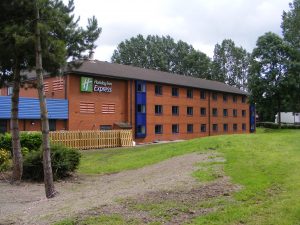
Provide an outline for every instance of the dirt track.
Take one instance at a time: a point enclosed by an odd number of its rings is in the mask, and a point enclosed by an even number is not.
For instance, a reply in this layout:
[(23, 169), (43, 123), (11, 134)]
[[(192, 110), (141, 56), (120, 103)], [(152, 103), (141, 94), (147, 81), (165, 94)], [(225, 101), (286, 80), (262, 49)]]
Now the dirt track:
[(78, 215), (96, 207), (113, 203), (115, 199), (147, 195), (147, 194), (159, 191), (190, 190), (199, 186), (199, 182), (195, 181), (191, 174), (196, 168), (195, 163), (209, 160), (211, 154), (204, 154), (195, 153), (173, 158), (154, 165), (144, 167), (140, 169), (121, 172), (120, 173), (101, 176), (86, 176), (80, 175), (71, 181), (63, 182), (59, 182), (55, 184), (56, 188), (59, 192), (59, 196), (49, 200), (44, 197), (44, 188), (43, 184), (22, 183), (20, 186), (13, 186), (3, 180), (0, 181), (0, 224), (50, 224), (61, 219)]

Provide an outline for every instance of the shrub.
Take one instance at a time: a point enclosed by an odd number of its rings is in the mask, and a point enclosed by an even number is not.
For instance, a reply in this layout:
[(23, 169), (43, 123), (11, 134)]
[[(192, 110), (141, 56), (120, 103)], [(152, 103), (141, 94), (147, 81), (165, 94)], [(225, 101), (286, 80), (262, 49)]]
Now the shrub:
[[(72, 149), (59, 145), (51, 146), (51, 158), (53, 177), (55, 180), (63, 178), (69, 176), (71, 172), (75, 171), (79, 164), (81, 155), (78, 150)], [(38, 181), (43, 180), (43, 163), (42, 150), (30, 152), (27, 156), (25, 156), (23, 168), (23, 178), (27, 179), (38, 180)]]
[(9, 151), (1, 148), (0, 151), (0, 172), (7, 170), (10, 166), (10, 156)]
[(25, 147), (29, 149), (29, 151), (34, 151), (39, 149), (42, 143), (42, 136), (41, 132), (22, 132), (20, 136), (20, 140), (22, 148), (23, 147)]
[[(259, 127), (269, 128), (274, 129), (278, 129), (279, 127), (280, 126), (276, 123), (270, 122), (257, 122), (256, 126)], [(300, 129), (300, 125), (294, 124), (290, 124), (282, 123), (281, 126), (282, 129)]]
[[(42, 141), (42, 136), (40, 132), (21, 132), (20, 135), (20, 143), (22, 148), (27, 148), (29, 152), (30, 151), (35, 151), (39, 149), (41, 145)], [(12, 139), (11, 134), (7, 133), (4, 133), (6, 134), (0, 136), (0, 148), (3, 148), (9, 150), (12, 154)]]

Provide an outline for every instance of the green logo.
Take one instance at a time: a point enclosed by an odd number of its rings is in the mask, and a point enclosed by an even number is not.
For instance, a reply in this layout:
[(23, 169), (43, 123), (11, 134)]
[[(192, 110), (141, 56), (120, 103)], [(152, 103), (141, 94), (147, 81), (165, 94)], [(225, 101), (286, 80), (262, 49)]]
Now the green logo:
[(93, 78), (85, 77), (81, 77), (81, 91), (84, 92), (92, 92), (93, 90)]

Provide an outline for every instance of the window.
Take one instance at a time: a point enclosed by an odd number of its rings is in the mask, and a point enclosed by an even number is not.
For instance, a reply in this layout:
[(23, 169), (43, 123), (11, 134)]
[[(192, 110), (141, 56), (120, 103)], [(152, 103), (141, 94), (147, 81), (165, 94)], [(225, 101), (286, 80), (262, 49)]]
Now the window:
[(228, 124), (223, 124), (223, 131), (226, 132), (228, 131)]
[(112, 125), (100, 125), (100, 130), (112, 130)]
[(187, 107), (187, 114), (188, 116), (192, 116), (193, 114), (193, 107)]
[(187, 88), (187, 98), (193, 98), (193, 89), (191, 88)]
[(242, 96), (242, 103), (245, 103), (246, 101), (246, 96)]
[(237, 117), (237, 109), (233, 109), (233, 116), (236, 117)]
[(56, 131), (56, 120), (50, 119), (49, 120), (49, 131)]
[(242, 125), (242, 130), (245, 131), (246, 131), (246, 124), (244, 122)]
[(146, 131), (145, 126), (146, 125), (137, 125), (137, 134), (141, 134), (139, 135), (144, 134), (145, 134)]
[(226, 117), (228, 116), (228, 109), (223, 109), (223, 116)]
[(155, 114), (157, 115), (161, 115), (163, 112), (163, 106), (161, 105), (155, 105)]
[(146, 105), (142, 104), (138, 104), (137, 107), (137, 112), (140, 113), (146, 113)]
[(193, 133), (193, 124), (187, 124), (187, 133)]
[(138, 83), (137, 86), (137, 92), (146, 92), (146, 87), (145, 83)]
[(213, 127), (213, 131), (216, 132), (218, 131), (218, 124), (214, 124), (212, 125)]
[(12, 95), (13, 91), (13, 87), (8, 87), (7, 90), (7, 95), (10, 96)]
[(233, 124), (233, 131), (237, 131), (238, 126), (236, 125), (238, 124)]
[(218, 115), (218, 111), (217, 108), (213, 108), (212, 111), (212, 115), (216, 117)]
[(245, 117), (246, 115), (246, 110), (242, 110), (242, 116)]
[(233, 102), (236, 103), (237, 101), (237, 96), (235, 95), (233, 95)]
[(179, 133), (179, 124), (172, 124), (172, 133), (174, 134), (175, 133)]
[(212, 93), (212, 99), (215, 101), (217, 101), (218, 96), (217, 93)]
[(206, 124), (201, 124), (200, 129), (201, 132), (206, 132)]
[(155, 94), (158, 95), (162, 95), (162, 86), (160, 85), (155, 85)]
[(174, 97), (178, 97), (179, 95), (179, 88), (175, 87), (172, 87), (172, 96)]
[(179, 107), (177, 106), (172, 106), (172, 115), (179, 115)]
[(201, 116), (205, 116), (206, 114), (206, 108), (202, 107), (201, 106), (200, 111)]
[(206, 92), (204, 90), (200, 90), (200, 98), (202, 99), (206, 99)]
[(223, 94), (223, 101), (226, 102), (227, 102), (228, 97), (227, 94)]
[(7, 120), (0, 120), (0, 134), (3, 133), (7, 132)]
[(155, 125), (155, 134), (162, 134), (163, 132), (163, 125), (158, 124), (160, 125)]

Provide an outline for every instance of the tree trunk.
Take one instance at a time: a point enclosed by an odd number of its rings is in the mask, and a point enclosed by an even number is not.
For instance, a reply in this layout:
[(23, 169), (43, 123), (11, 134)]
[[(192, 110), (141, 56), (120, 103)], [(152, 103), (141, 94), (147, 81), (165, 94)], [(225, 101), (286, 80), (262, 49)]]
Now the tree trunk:
[(39, 9), (36, 2), (36, 12), (35, 35), (35, 41), (36, 61), (36, 65), (37, 85), (38, 93), (40, 104), (42, 132), (42, 141), (43, 159), (44, 179), (46, 198), (50, 198), (54, 197), (57, 193), (55, 190), (54, 186), (52, 169), (51, 162), (50, 142), (49, 135), (49, 127), (48, 114), (45, 95), (44, 94), (43, 80), (42, 57), (41, 47), (40, 32), (39, 25), (38, 23), (40, 18), (39, 15)]
[(23, 159), (21, 151), (20, 139), (19, 130), (19, 123), (18, 118), (19, 108), (19, 102), (20, 80), (20, 70), (18, 64), (18, 62), (16, 62), (16, 66), (14, 70), (14, 74), (13, 91), (11, 99), (12, 104), (11, 105), (11, 122), (10, 120), (11, 128), (12, 141), (13, 159), (13, 164), (12, 183), (13, 183), (17, 182), (18, 184), (21, 180), (23, 171)]

